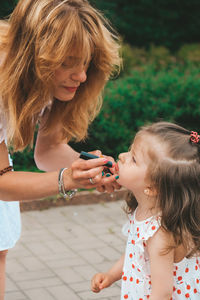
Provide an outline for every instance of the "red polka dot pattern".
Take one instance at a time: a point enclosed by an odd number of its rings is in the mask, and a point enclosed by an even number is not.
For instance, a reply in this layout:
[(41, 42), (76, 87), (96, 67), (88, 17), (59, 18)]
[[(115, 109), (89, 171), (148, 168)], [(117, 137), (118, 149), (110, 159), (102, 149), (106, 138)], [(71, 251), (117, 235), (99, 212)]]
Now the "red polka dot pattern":
[[(152, 285), (150, 273), (147, 271), (151, 269), (148, 254), (148, 239), (153, 236), (160, 227), (160, 217), (156, 218), (153, 217), (143, 221), (137, 222), (133, 214), (126, 228), (126, 233), (129, 231), (125, 257), (124, 270), (122, 277), (122, 299), (135, 300), (143, 300), (150, 299)], [(174, 264), (173, 273), (173, 290), (171, 300), (182, 300), (186, 299), (193, 300), (200, 300), (200, 258), (188, 258), (176, 264)]]

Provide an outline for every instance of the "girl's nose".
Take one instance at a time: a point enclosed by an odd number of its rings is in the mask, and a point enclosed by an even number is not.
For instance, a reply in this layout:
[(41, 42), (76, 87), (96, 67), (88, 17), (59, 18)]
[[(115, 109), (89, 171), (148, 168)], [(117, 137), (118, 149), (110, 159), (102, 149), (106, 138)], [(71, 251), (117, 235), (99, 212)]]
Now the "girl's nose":
[(125, 161), (125, 157), (126, 153), (120, 153), (118, 157), (121, 162), (124, 162)]
[(72, 75), (72, 80), (77, 81), (82, 83), (86, 81), (87, 77), (86, 72), (83, 68), (82, 70), (80, 70), (76, 72), (75, 71)]

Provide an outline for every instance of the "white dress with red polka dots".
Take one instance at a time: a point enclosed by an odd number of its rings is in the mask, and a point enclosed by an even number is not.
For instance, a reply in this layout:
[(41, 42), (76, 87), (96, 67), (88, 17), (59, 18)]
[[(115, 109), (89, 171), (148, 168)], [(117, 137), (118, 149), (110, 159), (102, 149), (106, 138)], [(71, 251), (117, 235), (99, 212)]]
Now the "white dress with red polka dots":
[[(149, 238), (153, 236), (160, 226), (160, 217), (156, 216), (151, 217), (143, 221), (137, 221), (135, 218), (135, 212), (129, 216), (129, 221), (123, 228), (123, 233), (128, 237), (125, 256), (122, 279), (121, 299), (136, 300), (145, 300), (150, 298), (151, 290), (151, 284), (150, 265), (148, 253), (146, 247), (146, 243)], [(196, 300), (200, 300), (200, 257), (194, 258), (185, 258), (180, 262), (174, 264), (174, 281), (173, 294), (171, 300), (181, 300), (185, 299)]]

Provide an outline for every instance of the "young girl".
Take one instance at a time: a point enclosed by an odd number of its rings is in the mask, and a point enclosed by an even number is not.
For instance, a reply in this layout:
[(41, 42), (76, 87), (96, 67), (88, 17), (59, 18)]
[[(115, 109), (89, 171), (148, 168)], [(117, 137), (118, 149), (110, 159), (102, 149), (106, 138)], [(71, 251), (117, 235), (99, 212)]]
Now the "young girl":
[[(99, 111), (102, 100), (102, 91), (113, 70), (120, 65), (118, 38), (114, 34), (112, 29), (102, 15), (97, 11), (85, 0), (20, 0), (9, 19), (0, 22), (0, 200), (0, 229), (0, 300), (4, 300), (5, 274), (5, 261), (7, 250), (14, 246), (20, 235), (20, 214), (18, 201), (38, 199), (59, 193), (62, 195), (73, 194), (73, 189), (96, 187), (100, 192), (105, 190), (112, 192), (114, 188), (119, 188), (114, 176), (102, 178), (102, 172), (105, 159), (101, 158), (88, 161), (79, 159), (79, 154), (67, 144), (71, 139), (82, 140), (87, 136), (88, 126)], [(39, 128), (37, 136), (34, 156), (37, 167), (47, 173), (15, 172), (10, 172), (12, 168), (9, 161), (7, 144), (11, 144), (14, 151), (22, 150), (26, 147), (32, 145), (36, 127)]]
[(123, 230), (128, 237), (125, 255), (106, 273), (100, 273), (95, 275), (92, 280), (92, 291), (97, 292), (109, 286), (117, 280), (122, 279), (121, 299), (138, 300), (153, 300), (186, 299), (195, 300), (200, 299), (200, 136), (195, 132), (191, 132), (175, 124), (160, 122), (147, 127), (142, 128), (136, 136), (129, 152), (120, 154), (118, 163), (119, 183), (132, 192), (132, 196), (127, 200), (129, 219)]

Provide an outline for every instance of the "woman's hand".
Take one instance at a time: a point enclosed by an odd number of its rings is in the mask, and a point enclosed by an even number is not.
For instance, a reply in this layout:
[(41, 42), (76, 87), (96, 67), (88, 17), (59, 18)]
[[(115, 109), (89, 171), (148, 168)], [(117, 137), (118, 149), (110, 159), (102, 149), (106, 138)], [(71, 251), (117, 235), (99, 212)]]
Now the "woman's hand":
[[(72, 163), (71, 168), (66, 170), (63, 175), (63, 178), (66, 190), (77, 188), (82, 188), (86, 189), (97, 188), (98, 191), (102, 192), (106, 191), (112, 193), (115, 189), (119, 189), (120, 187), (116, 181), (117, 179), (117, 174), (115, 168), (115, 163), (112, 157), (103, 156), (95, 159), (85, 160), (79, 158)], [(108, 161), (112, 161), (114, 167), (110, 169), (113, 175), (106, 173), (106, 167), (104, 166)], [(91, 153), (96, 155), (101, 156), (101, 151), (94, 151), (89, 153)]]
[[(99, 192), (106, 192), (110, 193), (114, 192), (115, 189), (119, 190), (121, 187), (122, 186), (117, 183), (118, 174), (116, 164), (113, 158), (110, 156), (103, 155), (103, 157), (107, 159), (113, 163), (113, 167), (108, 169), (109, 168), (104, 168), (103, 172), (104, 172), (102, 179), (100, 183), (96, 188)], [(99, 156), (102, 156), (101, 151), (97, 150), (92, 153)]]
[[(102, 179), (102, 174), (104, 167), (104, 163), (105, 165), (108, 161), (108, 160), (104, 158), (96, 158), (98, 159), (94, 159), (88, 160), (78, 159), (72, 163), (71, 168), (67, 169), (63, 174), (63, 179), (66, 191), (67, 190), (68, 190), (76, 188), (82, 188), (87, 189), (96, 188), (100, 183)], [(117, 179), (113, 178), (109, 181), (113, 181)]]
[(94, 275), (91, 281), (91, 290), (96, 293), (100, 292), (101, 290), (110, 286), (114, 281), (112, 276), (108, 273), (98, 273)]

